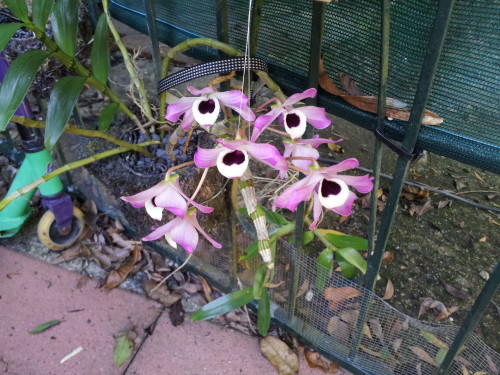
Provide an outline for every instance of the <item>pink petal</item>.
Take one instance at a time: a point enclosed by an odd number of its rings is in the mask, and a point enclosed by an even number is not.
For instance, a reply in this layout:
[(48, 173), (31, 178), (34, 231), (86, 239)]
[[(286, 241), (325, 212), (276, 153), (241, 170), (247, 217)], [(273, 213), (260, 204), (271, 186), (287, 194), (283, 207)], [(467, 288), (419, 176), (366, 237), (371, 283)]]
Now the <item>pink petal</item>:
[(224, 105), (232, 109), (241, 115), (245, 120), (250, 121), (255, 121), (255, 115), (251, 109), (247, 105), (249, 98), (244, 95), (241, 91), (231, 90), (232, 91), (214, 93), (213, 95)]
[(329, 167), (324, 168), (319, 172), (326, 178), (332, 178), (336, 177), (337, 173), (357, 168), (359, 166), (359, 162), (357, 159), (353, 158), (349, 158), (341, 162), (336, 165), (333, 165)]
[(281, 113), (285, 111), (282, 107), (276, 107), (264, 115), (260, 116), (256, 119), (254, 123), (254, 127), (251, 138), (251, 141), (254, 142), (266, 127), (270, 125)]
[(210, 87), (206, 87), (202, 89), (197, 89), (196, 87), (192, 86), (187, 86), (188, 91), (192, 94), (197, 96), (207, 94), (214, 92), (214, 90)]
[[(316, 160), (320, 157), (319, 152), (314, 148), (299, 144), (296, 144), (292, 152), (292, 157), (307, 157)], [(307, 171), (310, 164), (313, 162), (309, 160), (291, 160), (292, 164), (298, 167)]]
[(343, 139), (340, 139), (336, 141), (329, 139), (321, 138), (320, 139), (318, 135), (316, 135), (312, 138), (308, 139), (299, 139), (295, 140), (296, 143), (305, 145), (308, 144), (312, 145), (312, 147), (317, 148), (320, 144), (327, 143), (337, 143), (343, 141)]
[(182, 114), (186, 112), (191, 110), (193, 103), (199, 98), (193, 97), (183, 97), (176, 102), (168, 105), (167, 109), (167, 113), (165, 117), (166, 120), (174, 122), (177, 122)]
[(201, 227), (198, 222), (196, 217), (196, 213), (195, 213), (188, 215), (188, 219), (197, 230), (216, 248), (222, 248), (222, 245), (210, 237)]
[(185, 200), (175, 187), (171, 185), (155, 197), (154, 201), (154, 205), (165, 209), (171, 212), (175, 215), (180, 217), (184, 217), (188, 208)]
[(301, 201), (308, 201), (312, 197), (312, 193), (317, 183), (317, 179), (312, 179), (313, 175), (311, 174), (303, 179), (296, 182), (286, 189), (274, 200), (273, 204), (278, 207), (285, 208), (294, 211)]
[(279, 170), (286, 170), (288, 168), (288, 164), (286, 160), (274, 146), (269, 144), (258, 144), (251, 142), (247, 141), (245, 146), (242, 147), (254, 158), (267, 164)]
[(199, 238), (198, 233), (195, 228), (188, 219), (184, 219), (170, 231), (170, 236), (172, 240), (176, 243), (180, 245), (190, 254), (195, 251), (198, 244)]
[(214, 209), (211, 207), (205, 206), (197, 203), (187, 196), (184, 193), (181, 189), (178, 180), (175, 181), (177, 192), (191, 205), (195, 207), (200, 211), (204, 213), (211, 213)]
[(352, 213), (352, 206), (354, 201), (357, 197), (354, 193), (350, 191), (349, 196), (346, 202), (342, 206), (336, 207), (332, 209), (331, 210), (338, 214), (342, 216), (350, 216)]
[(141, 239), (144, 241), (150, 241), (155, 240), (163, 236), (171, 231), (173, 227), (177, 226), (182, 219), (180, 218), (176, 218), (164, 225), (159, 227), (151, 233)]
[(148, 189), (137, 194), (130, 196), (123, 196), (119, 198), (129, 203), (136, 208), (144, 207), (146, 201), (152, 199), (163, 191), (168, 186), (168, 182), (163, 180), (163, 181)]
[(217, 158), (220, 153), (225, 149), (221, 147), (217, 147), (213, 149), (204, 149), (198, 146), (198, 150), (194, 156), (194, 161), (196, 165), (200, 168), (207, 168), (211, 167), (216, 166), (217, 162)]
[(195, 120), (194, 117), (193, 112), (192, 110), (188, 110), (184, 115), (183, 119), (180, 125), (180, 127), (184, 130), (188, 130), (192, 125)]
[(318, 129), (323, 129), (327, 127), (331, 124), (331, 120), (326, 117), (324, 108), (313, 106), (304, 106), (296, 109), (305, 114), (308, 123), (309, 123), (314, 127)]
[(323, 211), (323, 207), (321, 203), (317, 194), (314, 194), (313, 213), (313, 220), (314, 220), (309, 227), (309, 230), (312, 230), (316, 228), (321, 217), (322, 211)]
[(297, 93), (292, 95), (283, 103), (283, 107), (286, 107), (291, 106), (296, 103), (306, 98), (312, 98), (316, 96), (317, 90), (313, 88), (311, 88), (306, 90), (302, 93)]
[(368, 176), (370, 175), (359, 176), (337, 175), (336, 178), (343, 180), (346, 184), (351, 186), (361, 193), (366, 193), (370, 192), (373, 188), (373, 182), (372, 184), (373, 177)]

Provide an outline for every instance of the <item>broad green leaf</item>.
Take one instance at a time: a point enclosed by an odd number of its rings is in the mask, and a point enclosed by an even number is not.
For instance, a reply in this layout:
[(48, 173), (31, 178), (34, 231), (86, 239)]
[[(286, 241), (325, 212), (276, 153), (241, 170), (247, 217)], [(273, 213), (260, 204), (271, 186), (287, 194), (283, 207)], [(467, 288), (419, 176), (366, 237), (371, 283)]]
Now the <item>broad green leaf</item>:
[(366, 261), (361, 255), (358, 251), (351, 247), (344, 247), (346, 248), (341, 248), (337, 249), (337, 253), (341, 255), (343, 259), (351, 264), (361, 271), (361, 272), (366, 273), (367, 266), (367, 262)]
[(441, 348), (440, 348), (436, 354), (435, 359), (435, 360), (440, 366), (448, 351), (447, 349)]
[(133, 342), (125, 335), (121, 335), (116, 338), (115, 346), (113, 354), (113, 357), (116, 367), (120, 367), (131, 355), (133, 351)]
[(261, 206), (261, 207), (265, 214), (267, 222), (274, 225), (279, 226), (283, 226), (288, 224), (289, 222), (281, 215), (275, 212), (273, 212)]
[(54, 36), (55, 41), (62, 51), (71, 56), (75, 56), (76, 46), (76, 42), (78, 22), (78, 0), (58, 0), (54, 5), (52, 11), (52, 17), (51, 17)]
[(260, 299), (258, 303), (258, 315), (257, 324), (259, 332), (262, 336), (266, 335), (270, 326), (271, 317), (270, 306), (270, 297), (268, 291), (264, 288)]
[(303, 233), (303, 236), (302, 243), (304, 246), (310, 243), (314, 238), (314, 232), (312, 231), (307, 231)]
[(253, 295), (252, 288), (246, 288), (227, 294), (203, 306), (192, 314), (191, 319), (193, 321), (199, 321), (209, 319), (215, 317), (233, 310), (249, 303), (254, 300)]
[(238, 209), (238, 213), (243, 216), (247, 217), (249, 216), (248, 213), (247, 209), (245, 207), (241, 207), (239, 208)]
[(248, 246), (246, 250), (245, 249), (246, 254), (240, 257), (238, 261), (241, 262), (250, 259), (254, 257), (258, 254), (258, 242), (259, 241), (255, 240)]
[(267, 266), (263, 264), (258, 268), (254, 277), (253, 286), (253, 295), (254, 299), (258, 300), (260, 299), (262, 294), (265, 289), (265, 285), (264, 285), (267, 272)]
[(340, 266), (342, 275), (346, 278), (348, 279), (352, 279), (356, 276), (357, 272), (355, 267), (350, 263), (344, 259), (340, 253), (336, 253), (336, 259)]
[(24, 26), (24, 24), (20, 23), (8, 23), (4, 24), (0, 24), (0, 51), (2, 51), (15, 33), (20, 28)]
[(37, 334), (43, 332), (48, 329), (57, 325), (61, 323), (61, 321), (59, 320), (54, 320), (41, 324), (32, 330), (28, 332), (32, 334)]
[(0, 131), (5, 130), (10, 119), (20, 105), (26, 94), (35, 76), (38, 69), (43, 62), (51, 53), (43, 50), (30, 50), (19, 56), (15, 59), (7, 72), (0, 90)]
[(95, 32), (92, 50), (91, 54), (93, 75), (101, 82), (105, 85), (108, 77), (109, 65), (109, 56), (108, 33), (108, 28), (106, 16), (103, 12), (100, 17), (97, 24)]
[(117, 103), (112, 102), (107, 105), (102, 111), (99, 120), (98, 129), (101, 131), (106, 131), (109, 127), (115, 116), (119, 108), (119, 104)]
[(24, 0), (5, 0), (4, 2), (6, 3), (10, 11), (18, 18), (22, 21), (25, 22), (29, 22), (28, 11), (27, 2)]
[(319, 255), (317, 259), (317, 264), (316, 285), (316, 289), (321, 292), (324, 288), (330, 272), (332, 268), (333, 264), (333, 256), (334, 254), (332, 249), (326, 248)]
[(337, 235), (332, 233), (328, 233), (325, 238), (335, 246), (341, 248), (349, 247), (353, 248), (357, 250), (367, 250), (368, 246), (368, 240), (356, 236), (342, 235)]
[(63, 132), (71, 115), (75, 105), (86, 81), (86, 77), (63, 77), (55, 84), (50, 97), (47, 113), (45, 133), (45, 147), (50, 150), (53, 148)]
[(32, 16), (34, 25), (41, 29), (45, 31), (47, 22), (53, 6), (54, 4), (54, 0), (34, 0), (32, 3)]

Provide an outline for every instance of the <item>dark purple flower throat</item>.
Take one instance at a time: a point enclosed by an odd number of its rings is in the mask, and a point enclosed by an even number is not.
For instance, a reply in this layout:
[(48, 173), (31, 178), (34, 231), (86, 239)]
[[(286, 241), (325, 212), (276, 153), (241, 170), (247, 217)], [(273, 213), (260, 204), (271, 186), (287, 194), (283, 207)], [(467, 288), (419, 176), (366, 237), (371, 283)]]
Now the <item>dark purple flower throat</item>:
[(214, 100), (210, 99), (206, 99), (208, 100), (201, 101), (199, 104), (198, 109), (201, 114), (203, 114), (212, 113), (215, 109), (215, 104)]
[(222, 161), (224, 164), (230, 166), (236, 164), (238, 165), (243, 163), (245, 160), (245, 154), (239, 150), (235, 150), (235, 151), (227, 153), (223, 158)]
[(286, 115), (286, 120), (285, 120), (288, 127), (291, 128), (296, 127), (300, 125), (300, 118), (297, 114), (293, 113), (290, 113)]
[(341, 192), (341, 187), (338, 183), (333, 181), (323, 180), (323, 182), (321, 186), (321, 194), (323, 197), (327, 197), (330, 195), (337, 195)]

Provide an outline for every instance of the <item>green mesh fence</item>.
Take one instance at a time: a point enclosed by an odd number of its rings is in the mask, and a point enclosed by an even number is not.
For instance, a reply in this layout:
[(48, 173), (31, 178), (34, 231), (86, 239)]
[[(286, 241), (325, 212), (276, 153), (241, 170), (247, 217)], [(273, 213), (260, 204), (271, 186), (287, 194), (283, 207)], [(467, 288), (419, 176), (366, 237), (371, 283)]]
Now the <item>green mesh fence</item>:
[[(500, 174), (500, 54), (497, 49), (500, 42), (500, 0), (480, 0), (476, 1), (458, 0), (455, 6), (428, 107), (445, 119), (439, 127), (424, 126), (417, 147), (495, 172)], [(380, 3), (374, 0), (332, 2), (327, 8), (323, 49), (326, 69), (335, 80), (338, 72), (346, 73), (355, 79), (365, 95), (377, 95), (379, 56)], [(312, 0), (285, 1), (268, 0), (264, 2), (258, 40), (257, 55), (270, 63), (272, 77), (289, 93), (306, 88), (309, 54)], [(390, 62), (388, 96), (404, 101), (411, 106), (434, 18), (437, 0), (392, 1)], [(216, 37), (215, 2), (201, 0), (181, 1), (156, 2), (160, 40), (172, 45), (191, 37)], [(321, 93), (318, 102), (331, 112), (370, 129), (374, 122), (374, 116), (359, 110), (326, 93)], [(248, 3), (232, 0), (229, 4), (229, 35), (231, 44), (243, 48), (246, 35)], [(114, 16), (141, 31), (147, 32), (142, 2), (127, 0), (114, 0), (112, 10)], [(391, 138), (400, 140), (404, 134), (406, 123), (399, 121), (386, 121), (386, 132)], [(204, 59), (217, 59), (217, 53), (202, 47), (193, 51), (194, 56)]]

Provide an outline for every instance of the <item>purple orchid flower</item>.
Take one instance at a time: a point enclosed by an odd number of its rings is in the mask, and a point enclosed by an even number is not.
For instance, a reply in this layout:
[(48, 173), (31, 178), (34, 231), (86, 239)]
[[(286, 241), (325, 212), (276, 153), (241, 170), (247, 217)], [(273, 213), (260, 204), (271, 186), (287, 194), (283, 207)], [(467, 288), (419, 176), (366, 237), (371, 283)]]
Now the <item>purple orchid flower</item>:
[(178, 175), (175, 174), (169, 177), (166, 177), (163, 181), (148, 189), (132, 196), (122, 196), (121, 199), (130, 203), (133, 207), (138, 208), (145, 207), (148, 214), (155, 220), (161, 220), (164, 208), (177, 216), (184, 217), (188, 209), (188, 203), (204, 213), (209, 213), (213, 211), (213, 207), (204, 206), (193, 201), (182, 192), (178, 180)]
[[(314, 135), (312, 139), (288, 139), (283, 141), (285, 149), (283, 155), (285, 158), (290, 157), (302, 157), (311, 158), (316, 160), (320, 157), (319, 153), (316, 149), (320, 144), (327, 143), (336, 143), (342, 141), (342, 139), (335, 141), (328, 139), (323, 138), (319, 138), (319, 135)], [(303, 169), (307, 171), (309, 166), (313, 162), (310, 160), (292, 160), (291, 163), (297, 167)]]
[(221, 104), (232, 109), (241, 115), (244, 120), (251, 121), (255, 121), (255, 115), (247, 105), (249, 100), (242, 92), (235, 90), (224, 92), (215, 92), (210, 86), (199, 90), (192, 86), (187, 86), (190, 93), (200, 97), (185, 97), (167, 106), (167, 113), (165, 117), (168, 121), (177, 122), (182, 114), (184, 114), (180, 127), (185, 130), (189, 129), (195, 120), (202, 126), (212, 126), (216, 121), (219, 115)]
[(327, 127), (331, 124), (331, 120), (326, 117), (324, 108), (313, 106), (305, 106), (294, 108), (292, 105), (306, 98), (311, 98), (316, 95), (317, 91), (314, 87), (301, 93), (291, 95), (283, 104), (275, 106), (268, 113), (257, 118), (254, 123), (254, 127), (251, 140), (255, 141), (265, 128), (271, 124), (280, 115), (280, 121), (284, 125), (285, 129), (292, 139), (300, 138), (306, 132), (306, 123), (308, 122), (317, 129), (323, 129)]
[(371, 191), (373, 187), (372, 178), (367, 175), (359, 176), (338, 175), (338, 173), (358, 167), (359, 163), (357, 159), (351, 158), (343, 161), (336, 165), (315, 170), (311, 170), (309, 175), (295, 183), (283, 191), (283, 193), (274, 200), (274, 205), (294, 211), (300, 202), (309, 200), (314, 197), (313, 212), (313, 216), (314, 220), (309, 227), (310, 230), (316, 228), (322, 212), (322, 207), (329, 209), (343, 216), (349, 216), (352, 212), (352, 205), (357, 196), (347, 186), (351, 186), (361, 193), (367, 193)]
[(172, 247), (177, 248), (178, 243), (180, 245), (190, 254), (194, 252), (199, 242), (199, 231), (215, 248), (220, 248), (223, 246), (213, 239), (202, 229), (197, 220), (196, 215), (196, 209), (190, 209), (184, 217), (176, 217), (171, 221), (164, 225), (159, 227), (141, 240), (146, 241), (152, 241), (164, 236), (165, 238)]
[(204, 149), (200, 147), (194, 156), (194, 161), (197, 166), (201, 168), (206, 168), (216, 166), (221, 174), (230, 179), (241, 177), (247, 168), (249, 161), (249, 155), (258, 160), (280, 171), (281, 179), (286, 175), (288, 164), (286, 160), (275, 147), (269, 144), (257, 144), (247, 140), (241, 140), (225, 141), (218, 138), (219, 146), (213, 149)]

